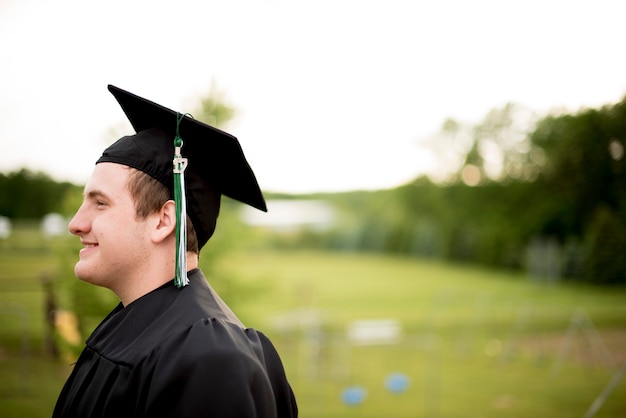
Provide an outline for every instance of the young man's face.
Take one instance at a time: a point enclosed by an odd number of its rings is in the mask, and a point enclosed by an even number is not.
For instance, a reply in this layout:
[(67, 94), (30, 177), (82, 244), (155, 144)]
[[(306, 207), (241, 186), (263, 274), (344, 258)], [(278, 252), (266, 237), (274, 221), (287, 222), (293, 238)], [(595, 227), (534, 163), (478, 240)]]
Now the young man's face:
[(69, 231), (80, 238), (84, 248), (80, 250), (79, 259), (75, 267), (75, 274), (81, 280), (115, 290), (127, 281), (137, 277), (146, 261), (146, 256), (149, 250), (150, 239), (146, 220), (137, 217), (134, 203), (127, 187), (127, 180), (131, 171), (129, 167), (113, 163), (101, 163), (96, 166), (90, 179), (85, 187), (83, 203), (69, 224)]

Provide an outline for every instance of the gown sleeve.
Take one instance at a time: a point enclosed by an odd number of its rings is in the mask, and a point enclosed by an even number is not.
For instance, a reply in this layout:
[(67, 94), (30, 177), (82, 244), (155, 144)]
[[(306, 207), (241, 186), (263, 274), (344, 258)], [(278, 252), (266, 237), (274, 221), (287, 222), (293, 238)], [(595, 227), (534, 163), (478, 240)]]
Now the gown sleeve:
[[(143, 365), (142, 380), (149, 382), (137, 401), (143, 405), (143, 416), (246, 418), (252, 417), (269, 418), (296, 415), (283, 415), (289, 408), (282, 405), (286, 387), (271, 380), (269, 374), (276, 374), (274, 353), (269, 352), (271, 367), (267, 369), (264, 349), (266, 339), (255, 331), (242, 329), (232, 324), (213, 319), (205, 319), (197, 322), (184, 332), (171, 338), (148, 357)], [(275, 390), (283, 392), (276, 395)]]

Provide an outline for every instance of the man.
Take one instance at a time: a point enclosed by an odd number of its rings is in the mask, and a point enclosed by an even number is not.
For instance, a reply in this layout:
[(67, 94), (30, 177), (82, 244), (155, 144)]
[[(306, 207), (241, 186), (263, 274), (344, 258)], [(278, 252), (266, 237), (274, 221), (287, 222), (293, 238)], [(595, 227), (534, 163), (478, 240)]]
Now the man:
[(297, 417), (297, 406), (279, 357), (271, 342), (260, 332), (245, 327), (209, 285), (198, 267), (198, 253), (214, 232), (222, 194), (266, 211), (261, 191), (236, 139), (228, 134), (113, 86), (109, 86), (137, 133), (122, 138), (105, 150), (98, 161), (84, 191), (84, 201), (69, 225), (70, 232), (80, 237), (83, 247), (74, 271), (80, 280), (111, 289), (121, 302), (92, 333), (58, 399), (53, 417)]

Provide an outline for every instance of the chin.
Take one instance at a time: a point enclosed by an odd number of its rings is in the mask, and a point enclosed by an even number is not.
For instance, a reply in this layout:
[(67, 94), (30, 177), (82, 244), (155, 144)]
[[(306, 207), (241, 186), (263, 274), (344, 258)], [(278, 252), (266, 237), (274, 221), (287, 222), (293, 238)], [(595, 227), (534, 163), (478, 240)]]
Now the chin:
[(90, 272), (87, 266), (81, 265), (80, 261), (75, 265), (74, 272), (76, 277), (80, 280), (89, 283), (94, 284), (98, 284), (98, 279), (94, 276), (93, 272)]

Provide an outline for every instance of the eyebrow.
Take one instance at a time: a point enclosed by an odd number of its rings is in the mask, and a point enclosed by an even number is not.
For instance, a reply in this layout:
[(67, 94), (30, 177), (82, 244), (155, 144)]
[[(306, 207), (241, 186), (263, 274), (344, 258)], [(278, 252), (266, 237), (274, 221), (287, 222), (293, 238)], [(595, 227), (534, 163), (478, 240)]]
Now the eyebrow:
[(93, 190), (91, 191), (83, 193), (85, 198), (95, 199), (100, 197), (106, 200), (111, 200), (109, 196), (107, 194), (100, 190)]

